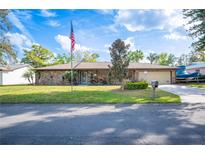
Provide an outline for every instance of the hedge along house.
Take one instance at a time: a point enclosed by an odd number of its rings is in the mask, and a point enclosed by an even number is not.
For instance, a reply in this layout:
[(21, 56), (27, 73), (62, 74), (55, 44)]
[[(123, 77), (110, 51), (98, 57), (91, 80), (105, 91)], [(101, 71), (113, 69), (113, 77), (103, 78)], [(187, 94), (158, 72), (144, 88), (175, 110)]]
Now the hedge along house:
[[(149, 82), (152, 80), (158, 80), (160, 84), (168, 84), (175, 83), (176, 71), (177, 68), (175, 67), (164, 66), (155, 64), (139, 63), (130, 63), (128, 67), (128, 76), (129, 80), (134, 81), (141, 81), (145, 80)], [(108, 83), (109, 78), (109, 70), (111, 69), (108, 67), (113, 65), (109, 62), (94, 62), (90, 63), (80, 63), (80, 64), (75, 66), (74, 71), (78, 72), (77, 75), (76, 79), (78, 84), (87, 85), (92, 84), (96, 82), (96, 80), (101, 83), (104, 84)], [(70, 70), (70, 64), (58, 64), (60, 65), (56, 65), (38, 68), (35, 69), (36, 73), (36, 84), (43, 85), (65, 85), (70, 83), (64, 77), (65, 72)]]

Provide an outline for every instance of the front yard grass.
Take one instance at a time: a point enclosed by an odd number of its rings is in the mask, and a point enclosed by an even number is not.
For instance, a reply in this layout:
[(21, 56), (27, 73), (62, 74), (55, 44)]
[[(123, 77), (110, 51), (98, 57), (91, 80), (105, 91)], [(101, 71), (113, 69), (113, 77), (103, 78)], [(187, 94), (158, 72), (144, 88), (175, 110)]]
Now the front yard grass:
[(199, 88), (205, 88), (205, 83), (189, 83), (188, 86)]
[(116, 103), (180, 103), (180, 97), (174, 94), (157, 89), (156, 93), (157, 97), (154, 99), (151, 98), (152, 90), (151, 88), (140, 90), (129, 90), (121, 91), (119, 86), (77, 86), (73, 87), (74, 91), (71, 93), (69, 86), (0, 86), (0, 104), (13, 103), (71, 103), (69, 104), (76, 103), (111, 103), (109, 104)]

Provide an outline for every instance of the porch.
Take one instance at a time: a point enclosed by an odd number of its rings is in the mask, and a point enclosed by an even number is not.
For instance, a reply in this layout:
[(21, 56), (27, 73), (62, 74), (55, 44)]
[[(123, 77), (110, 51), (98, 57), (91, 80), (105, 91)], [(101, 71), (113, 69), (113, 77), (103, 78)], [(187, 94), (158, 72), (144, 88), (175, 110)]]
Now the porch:
[(108, 72), (109, 74), (108, 70), (77, 70), (78, 74), (77, 72), (78, 75), (77, 76), (76, 83), (82, 85), (92, 85), (99, 84), (103, 85), (108, 84)]

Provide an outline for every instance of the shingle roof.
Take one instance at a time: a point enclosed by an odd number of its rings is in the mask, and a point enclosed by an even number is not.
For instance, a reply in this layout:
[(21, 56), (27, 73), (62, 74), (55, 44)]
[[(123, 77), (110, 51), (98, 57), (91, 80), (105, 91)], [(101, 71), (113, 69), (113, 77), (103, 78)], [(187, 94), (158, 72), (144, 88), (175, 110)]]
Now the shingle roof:
[(25, 64), (14, 64), (12, 65), (3, 65), (5, 66), (1, 65), (0, 66), (0, 70), (7, 71), (11, 71), (21, 68), (26, 67), (31, 65)]
[[(87, 62), (83, 62), (78, 65), (74, 64), (73, 65), (75, 70), (84, 70), (101, 69), (109, 69), (109, 65), (111, 66), (113, 65), (109, 62), (93, 62), (91, 63)], [(148, 70), (153, 69), (157, 70), (158, 69), (163, 70), (161, 69), (168, 70), (174, 70), (178, 68), (174, 67), (166, 66), (156, 64), (140, 63), (130, 63), (130, 66), (129, 64), (128, 69), (141, 69), (145, 70), (146, 69)], [(61, 64), (57, 65), (49, 66), (45, 67), (37, 68), (34, 70), (67, 70), (71, 69), (70, 64)]]

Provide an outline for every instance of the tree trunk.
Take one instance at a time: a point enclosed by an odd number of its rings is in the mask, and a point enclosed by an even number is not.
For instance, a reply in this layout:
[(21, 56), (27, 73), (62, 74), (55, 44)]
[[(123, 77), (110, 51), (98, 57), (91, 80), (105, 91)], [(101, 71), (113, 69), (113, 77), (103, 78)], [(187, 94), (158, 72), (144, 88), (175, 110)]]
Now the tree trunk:
[(129, 80), (127, 79), (123, 79), (121, 83), (121, 90), (124, 91), (126, 85)]
[(28, 78), (29, 83), (31, 84), (30, 78)]

